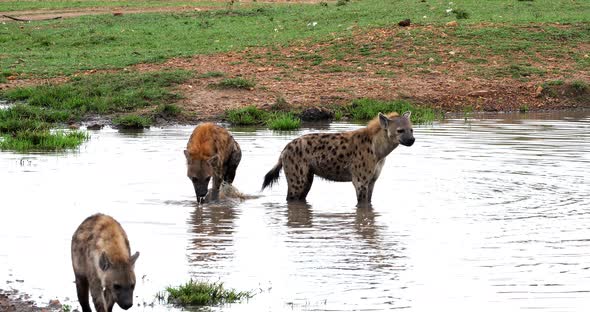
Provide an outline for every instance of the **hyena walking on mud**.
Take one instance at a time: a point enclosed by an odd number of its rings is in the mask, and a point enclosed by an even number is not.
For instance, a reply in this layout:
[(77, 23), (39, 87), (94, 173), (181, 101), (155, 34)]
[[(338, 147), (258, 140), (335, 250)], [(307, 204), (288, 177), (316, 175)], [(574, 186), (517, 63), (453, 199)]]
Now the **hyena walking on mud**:
[(126, 310), (133, 306), (133, 293), (135, 285), (134, 265), (139, 255), (139, 251), (131, 255), (127, 235), (119, 223), (111, 217), (103, 214), (96, 214), (85, 219), (73, 234), (71, 248), (72, 263), (75, 277), (78, 299), (83, 312), (91, 312), (89, 301), (89, 289), (92, 296), (94, 306), (97, 312), (111, 312), (115, 303)]
[(189, 139), (186, 150), (184, 152), (187, 162), (187, 174), (193, 185), (198, 202), (203, 201), (208, 193), (208, 185), (211, 178), (213, 178), (211, 200), (219, 200), (219, 191), (222, 181), (232, 184), (236, 174), (236, 171), (241, 159), (241, 150), (239, 145), (225, 128), (211, 123), (205, 123), (196, 127)]
[(273, 184), (278, 180), (280, 171), (284, 169), (288, 185), (287, 200), (305, 200), (313, 181), (314, 175), (333, 181), (352, 182), (356, 190), (358, 205), (370, 204), (374, 185), (379, 176), (387, 155), (400, 144), (410, 146), (415, 142), (409, 111), (400, 116), (396, 113), (391, 113), (386, 116), (380, 113), (377, 117), (368, 123), (367, 127), (352, 131), (337, 133), (318, 133), (305, 135), (295, 139), (286, 145), (281, 154), (278, 162), (265, 176), (262, 189)]

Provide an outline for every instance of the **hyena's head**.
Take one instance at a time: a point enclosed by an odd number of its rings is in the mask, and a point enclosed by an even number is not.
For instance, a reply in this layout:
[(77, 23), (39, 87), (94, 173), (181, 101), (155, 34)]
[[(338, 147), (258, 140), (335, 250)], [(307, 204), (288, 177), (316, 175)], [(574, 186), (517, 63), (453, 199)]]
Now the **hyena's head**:
[(202, 159), (191, 156), (187, 150), (184, 151), (187, 162), (187, 175), (193, 185), (198, 202), (200, 202), (204, 199), (208, 192), (208, 187), (210, 179), (214, 176), (216, 172), (220, 172), (219, 168), (220, 164), (219, 165), (220, 160), (217, 154), (207, 158)]
[(407, 111), (400, 116), (396, 116), (391, 119), (379, 112), (379, 119), (381, 128), (385, 129), (388, 137), (391, 143), (397, 144), (401, 144), (407, 146), (411, 146), (415, 141), (413, 134), (413, 130), (412, 125), (410, 119), (411, 112)]
[(129, 261), (122, 261), (112, 262), (104, 252), (100, 255), (99, 266), (104, 273), (103, 286), (103, 291), (105, 295), (109, 295), (122, 309), (126, 310), (133, 306), (133, 293), (136, 282), (134, 271), (134, 265), (139, 255), (139, 251), (130, 257)]

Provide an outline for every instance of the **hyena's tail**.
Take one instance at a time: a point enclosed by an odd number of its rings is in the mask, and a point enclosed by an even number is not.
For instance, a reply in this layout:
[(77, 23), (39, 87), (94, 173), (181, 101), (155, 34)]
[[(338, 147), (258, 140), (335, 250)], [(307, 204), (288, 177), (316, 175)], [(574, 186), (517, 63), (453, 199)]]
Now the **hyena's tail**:
[(263, 184), (261, 190), (264, 190), (267, 186), (271, 186), (278, 181), (280, 172), (283, 166), (282, 164), (282, 160), (280, 158), (279, 160), (275, 166), (265, 175)]

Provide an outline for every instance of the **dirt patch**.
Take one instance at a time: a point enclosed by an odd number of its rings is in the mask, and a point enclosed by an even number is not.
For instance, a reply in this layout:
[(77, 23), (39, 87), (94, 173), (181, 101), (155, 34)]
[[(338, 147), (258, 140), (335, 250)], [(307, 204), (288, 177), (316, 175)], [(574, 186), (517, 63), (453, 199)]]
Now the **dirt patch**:
[[(251, 49), (240, 52), (211, 55), (199, 55), (189, 58), (176, 58), (159, 65), (149, 64), (137, 65), (137, 69), (147, 71), (168, 68), (179, 68), (192, 70), (199, 74), (214, 72), (224, 73), (224, 77), (242, 77), (256, 82), (256, 87), (250, 90), (222, 90), (210, 87), (224, 78), (196, 78), (179, 87), (179, 91), (186, 96), (179, 104), (187, 111), (196, 113), (203, 119), (215, 119), (227, 109), (253, 105), (266, 108), (282, 98), (292, 107), (301, 108), (316, 106), (325, 107), (347, 104), (354, 99), (365, 97), (385, 100), (406, 99), (446, 111), (460, 111), (467, 107), (479, 111), (516, 111), (520, 109), (536, 110), (590, 107), (589, 96), (565, 97), (538, 96), (537, 89), (543, 82), (553, 79), (567, 79), (560, 75), (550, 74), (519, 79), (510, 77), (483, 77), (476, 73), (476, 65), (454, 61), (453, 57), (464, 52), (458, 47), (442, 47), (436, 53), (437, 60), (422, 60), (418, 57), (396, 58), (375, 58), (374, 55), (381, 55), (383, 51), (375, 48), (369, 56), (349, 55), (342, 59), (333, 58), (333, 51), (342, 45), (338, 41), (348, 40), (355, 43), (355, 49), (370, 44), (375, 47), (380, 42), (394, 38), (399, 30), (395, 29), (380, 29), (356, 36), (350, 40), (336, 38), (333, 42), (307, 46), (303, 45), (286, 48), (269, 48)], [(574, 68), (574, 60), (545, 58), (537, 61), (547, 68)], [(501, 57), (488, 57), (487, 70), (499, 70), (508, 65)], [(578, 71), (567, 76), (568, 80), (590, 81), (590, 74), (586, 71)], [(405, 49), (404, 42), (399, 42), (390, 49), (393, 51)]]

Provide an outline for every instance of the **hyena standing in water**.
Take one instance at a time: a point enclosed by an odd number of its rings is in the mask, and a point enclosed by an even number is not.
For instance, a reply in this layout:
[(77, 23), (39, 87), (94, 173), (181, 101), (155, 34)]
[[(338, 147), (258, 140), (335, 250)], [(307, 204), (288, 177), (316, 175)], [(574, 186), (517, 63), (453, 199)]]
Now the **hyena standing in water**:
[(365, 127), (357, 130), (340, 133), (318, 133), (305, 135), (295, 139), (286, 145), (281, 154), (278, 162), (265, 176), (262, 189), (273, 184), (278, 180), (280, 171), (283, 167), (288, 185), (287, 200), (305, 200), (313, 181), (314, 175), (333, 181), (352, 182), (356, 190), (358, 205), (370, 204), (374, 185), (381, 172), (386, 156), (390, 153), (400, 144), (410, 146), (415, 142), (409, 111), (400, 116), (396, 113), (391, 113), (387, 115), (380, 114)]
[(83, 312), (91, 312), (89, 301), (89, 289), (92, 296), (94, 306), (97, 312), (111, 312), (115, 303), (126, 310), (133, 306), (133, 293), (135, 285), (134, 265), (139, 255), (139, 251), (131, 255), (127, 235), (119, 223), (111, 217), (103, 214), (95, 214), (82, 222), (73, 235), (71, 245), (72, 264), (75, 276), (78, 299)]
[(241, 159), (241, 150), (239, 145), (225, 128), (211, 123), (205, 123), (196, 127), (189, 139), (186, 150), (184, 152), (187, 162), (187, 174), (193, 185), (198, 202), (202, 202), (205, 198), (208, 192), (208, 185), (211, 178), (213, 178), (211, 200), (219, 200), (219, 191), (222, 181), (232, 184), (236, 174), (236, 171)]

